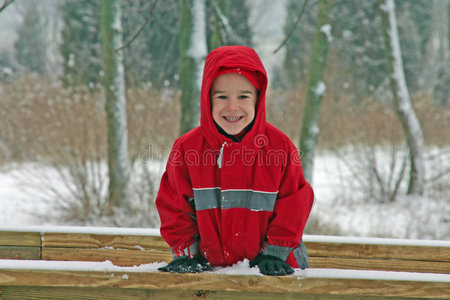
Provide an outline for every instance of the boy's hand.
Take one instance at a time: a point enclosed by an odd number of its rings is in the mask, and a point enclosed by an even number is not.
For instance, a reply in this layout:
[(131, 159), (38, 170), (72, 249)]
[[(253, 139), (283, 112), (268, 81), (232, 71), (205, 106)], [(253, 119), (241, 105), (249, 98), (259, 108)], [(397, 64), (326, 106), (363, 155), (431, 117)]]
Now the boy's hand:
[(295, 273), (293, 269), (290, 265), (278, 258), (270, 255), (259, 254), (255, 259), (250, 262), (250, 267), (258, 266), (262, 274), (266, 275), (277, 276), (281, 276), (290, 274)]
[(190, 258), (186, 256), (176, 258), (166, 266), (158, 268), (158, 270), (166, 272), (177, 273), (197, 273), (205, 271), (211, 271), (212, 269), (205, 258), (201, 255), (197, 255), (196, 257)]

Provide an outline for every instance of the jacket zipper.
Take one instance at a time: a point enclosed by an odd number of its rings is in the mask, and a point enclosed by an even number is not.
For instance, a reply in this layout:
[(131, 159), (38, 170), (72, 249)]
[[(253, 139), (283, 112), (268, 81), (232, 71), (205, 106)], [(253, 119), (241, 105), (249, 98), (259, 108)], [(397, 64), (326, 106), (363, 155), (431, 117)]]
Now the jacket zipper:
[(217, 160), (218, 167), (221, 169), (223, 164), (223, 152), (224, 148), (227, 143), (226, 140), (222, 145), (221, 147), (219, 156)]

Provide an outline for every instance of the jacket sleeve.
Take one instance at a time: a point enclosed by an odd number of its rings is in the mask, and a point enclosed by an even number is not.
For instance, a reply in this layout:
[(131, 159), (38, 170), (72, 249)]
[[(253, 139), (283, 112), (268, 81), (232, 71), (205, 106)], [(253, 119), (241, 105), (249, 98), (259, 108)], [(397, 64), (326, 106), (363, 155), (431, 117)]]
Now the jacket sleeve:
[(266, 236), (266, 244), (263, 246), (262, 253), (275, 256), (285, 261), (292, 250), (299, 246), (307, 220), (311, 211), (314, 199), (314, 193), (309, 183), (305, 180), (298, 151), (289, 139), (286, 147), (288, 155), (285, 167), (284, 167), (273, 216), (269, 224)]
[(169, 156), (165, 171), (162, 177), (160, 186), (156, 200), (156, 206), (160, 217), (161, 223), (160, 231), (162, 236), (172, 249), (173, 257), (187, 256), (192, 257), (198, 254), (198, 227), (195, 218), (195, 210), (193, 204), (192, 188), (187, 167), (184, 160), (184, 154), (181, 144), (178, 139), (174, 145)]

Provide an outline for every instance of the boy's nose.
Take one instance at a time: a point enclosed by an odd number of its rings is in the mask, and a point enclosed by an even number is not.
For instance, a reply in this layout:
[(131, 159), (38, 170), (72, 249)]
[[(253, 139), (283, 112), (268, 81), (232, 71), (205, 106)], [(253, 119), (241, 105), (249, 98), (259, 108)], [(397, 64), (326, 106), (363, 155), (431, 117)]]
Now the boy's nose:
[(230, 100), (228, 104), (228, 109), (231, 110), (237, 110), (239, 109), (238, 100), (233, 98), (231, 99)]

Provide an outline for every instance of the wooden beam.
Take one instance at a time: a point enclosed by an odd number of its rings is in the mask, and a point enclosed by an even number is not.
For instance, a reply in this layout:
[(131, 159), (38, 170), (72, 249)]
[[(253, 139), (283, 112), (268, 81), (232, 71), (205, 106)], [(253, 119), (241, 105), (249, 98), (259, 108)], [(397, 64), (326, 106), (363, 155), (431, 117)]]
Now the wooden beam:
[(134, 300), (151, 299), (147, 297), (149, 293), (147, 290), (137, 289), (104, 288), (72, 288), (50, 287), (39, 287), (17, 286), (6, 286), (4, 289), (4, 298), (10, 300), (34, 300), (38, 299), (55, 300), (65, 299), (66, 300), (74, 299), (105, 300)]
[(0, 246), (0, 259), (16, 259), (35, 260), (39, 260), (40, 258), (41, 252), (41, 248), (40, 247), (18, 246)]
[(38, 232), (24, 232), (4, 231), (0, 231), (0, 245), (5, 246), (36, 246), (40, 247), (41, 245), (41, 234)]
[(99, 262), (108, 260), (119, 266), (131, 266), (156, 262), (168, 262), (172, 260), (172, 254), (170, 251), (154, 250), (129, 250), (107, 249), (100, 249), (70, 248), (42, 248), (42, 260), (61, 261), (99, 261)]
[(336, 257), (310, 257), (309, 258), (311, 268), (321, 268), (342, 269), (365, 270), (399, 271), (410, 272), (434, 273), (443, 274), (450, 274), (450, 263), (444, 262), (423, 261), (401, 260), (366, 259), (356, 259)]
[(415, 260), (420, 261), (435, 261), (450, 262), (450, 247), (415, 246), (407, 245), (389, 245), (367, 244), (337, 243), (319, 242), (304, 242), (310, 256), (323, 257), (364, 258), (389, 259)]
[[(295, 300), (299, 299), (306, 300), (349, 300), (356, 299), (360, 300), (362, 296), (340, 295), (325, 295), (303, 294), (288, 294), (252, 292), (221, 291), (207, 290), (154, 290), (132, 289), (108, 288), (77, 288), (70, 287), (66, 288), (58, 287), (38, 287), (16, 286), (5, 286), (4, 291), (5, 299), (12, 300), (31, 300), (42, 299), (55, 300), (64, 299), (69, 300), (73, 299), (108, 300), (174, 299), (196, 299), (247, 300), (263, 300), (286, 299)], [(381, 298), (376, 296), (364, 296), (364, 300), (376, 300)], [(388, 300), (395, 300), (406, 299), (402, 297), (389, 297)], [(422, 298), (415, 298), (416, 300)]]
[[(103, 261), (108, 260), (119, 266), (130, 266), (158, 262), (168, 262), (172, 260), (172, 255), (170, 251), (156, 250), (128, 250), (108, 249), (66, 248), (51, 248), (42, 248), (42, 259), (54, 261)], [(414, 272), (435, 273), (450, 274), (450, 263), (444, 262), (422, 261), (398, 260), (368, 259), (358, 259), (335, 257), (316, 257), (310, 256), (310, 263), (312, 268), (352, 269), (361, 270), (374, 270), (397, 271)]]
[(119, 235), (84, 234), (76, 233), (43, 233), (43, 247), (55, 247), (62, 248), (60, 247), (75, 248), (103, 248), (107, 247), (119, 249), (146, 249), (165, 250), (169, 250), (169, 246), (167, 244), (162, 238), (157, 236)]
[(154, 272), (123, 272), (32, 270), (0, 270), (0, 286), (26, 286), (112, 288), (163, 290), (215, 291), (220, 292), (228, 291), (258, 293), (287, 294), (292, 295), (299, 294), (320, 295), (327, 294), (334, 295), (400, 297), (417, 297), (445, 299), (450, 295), (450, 283), (408, 280), (397, 280), (379, 279), (375, 280), (365, 279), (337, 278), (305, 278), (294, 276), (279, 277), (246, 275), (234, 275), (205, 273), (197, 274), (177, 274)]

